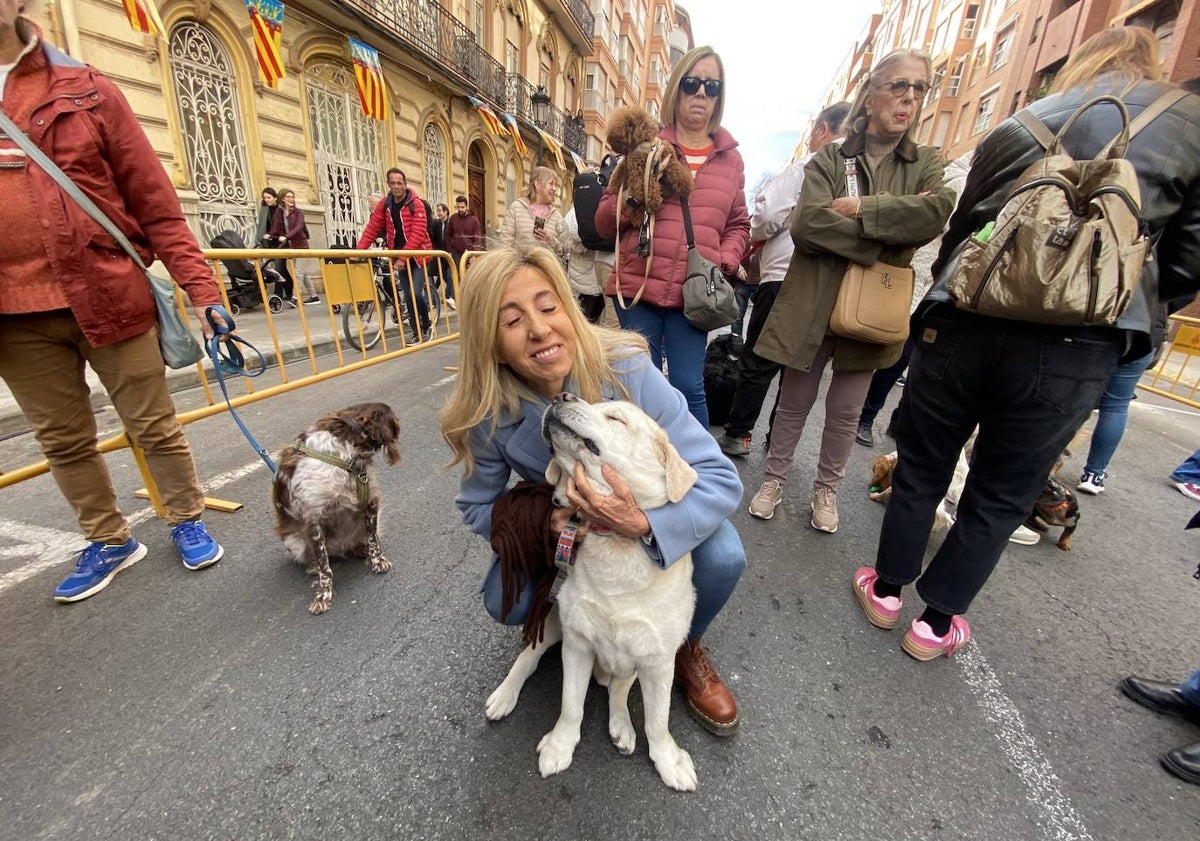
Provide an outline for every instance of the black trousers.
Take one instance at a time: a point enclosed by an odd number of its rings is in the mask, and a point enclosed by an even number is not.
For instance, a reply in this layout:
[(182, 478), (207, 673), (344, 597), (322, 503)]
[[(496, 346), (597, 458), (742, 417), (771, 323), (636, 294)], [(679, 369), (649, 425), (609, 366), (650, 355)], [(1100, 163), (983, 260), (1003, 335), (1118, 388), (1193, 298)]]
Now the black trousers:
[[(1015, 528), (1025, 520), (1054, 462), (1094, 408), (1124, 348), (1124, 333), (1110, 328), (1063, 328), (983, 317), (959, 311), (949, 304), (935, 304), (920, 320), (896, 427), (899, 457), (877, 549), (876, 569), (884, 581), (902, 586), (917, 580), (917, 592), (927, 604), (948, 614), (963, 614), (987, 581)], [(958, 454), (977, 424), (980, 430), (974, 446), (971, 469), (957, 508), (957, 519), (922, 575), (922, 564), (936, 508), (950, 482)]]
[(733, 401), (729, 420), (725, 427), (726, 433), (730, 438), (742, 438), (750, 436), (759, 416), (772, 380), (783, 367), (779, 364), (761, 357), (753, 352), (753, 346), (759, 336), (781, 287), (781, 282), (772, 281), (758, 284), (753, 295), (753, 307), (744, 339), (744, 350), (739, 362), (739, 378)]
[(913, 339), (911, 335), (904, 345), (901, 356), (897, 362), (888, 368), (876, 370), (873, 375), (858, 423), (860, 427), (872, 425), (876, 417), (885, 404), (890, 391), (908, 366), (913, 348)]

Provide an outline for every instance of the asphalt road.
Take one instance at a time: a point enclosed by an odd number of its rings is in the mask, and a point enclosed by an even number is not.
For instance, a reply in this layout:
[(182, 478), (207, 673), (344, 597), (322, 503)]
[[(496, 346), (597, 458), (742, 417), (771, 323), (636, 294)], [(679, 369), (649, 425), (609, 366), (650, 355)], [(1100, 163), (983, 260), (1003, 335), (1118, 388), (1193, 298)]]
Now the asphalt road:
[[(857, 447), (840, 499), (842, 530), (829, 536), (808, 528), (807, 511), (821, 412), (815, 409), (784, 504), (770, 523), (736, 515), (751, 566), (706, 639), (743, 712), (738, 736), (718, 741), (690, 720), (676, 692), (671, 730), (698, 766), (699, 792), (681, 796), (662, 786), (646, 754), (639, 694), (631, 695), (638, 750), (624, 758), (608, 743), (606, 699), (593, 685), (573, 766), (547, 781), (537, 773), (535, 746), (557, 717), (560, 667), (552, 655), (531, 680), (510, 720), (489, 724), (482, 707), (520, 649), (516, 632), (491, 623), (476, 592), (489, 552), (460, 522), (451, 502), (458, 479), (440, 468), (448, 458), (435, 423), (458, 351), (453, 343), (248, 407), (245, 419), (271, 449), (282, 446), (319, 413), (363, 399), (387, 399), (402, 415), (404, 461), (383, 473), (385, 547), (395, 568), (382, 578), (353, 563), (336, 566), (334, 609), (320, 618), (307, 614), (308, 582), (271, 533), (268, 474), (225, 415), (190, 426), (189, 435), (212, 495), (246, 503), (241, 512), (206, 517), (228, 555), (209, 571), (186, 572), (172, 552), (165, 527), (128, 494), (139, 484), (128, 452), (109, 457), (114, 477), (150, 555), (95, 598), (69, 607), (52, 603), (52, 588), (71, 567), (66, 552), (79, 544), (70, 512), (46, 476), (0, 492), (0, 839), (474, 839), (1003, 839), (1013, 841), (1200, 837), (1200, 791), (1161, 772), (1155, 757), (1165, 750), (1200, 738), (1200, 730), (1135, 707), (1114, 686), (1126, 673), (1178, 679), (1200, 664), (1200, 583), (1190, 578), (1200, 554), (1200, 534), (1181, 531), (1196, 506), (1167, 485), (1165, 475), (1200, 442), (1198, 414), (1154, 398), (1138, 400), (1104, 497), (1083, 499), (1083, 520), (1069, 555), (1049, 544), (1011, 548), (969, 615), (976, 639), (956, 658), (921, 665), (900, 652), (900, 634), (867, 626), (849, 590), (850, 573), (872, 559), (883, 509), (865, 496), (869, 451)], [(0, 441), (0, 465), (33, 460), (29, 435)], [(748, 500), (761, 478), (762, 450), (741, 464)], [(1083, 462), (1078, 451), (1062, 474), (1074, 481)], [(903, 622), (921, 610), (913, 594)]]

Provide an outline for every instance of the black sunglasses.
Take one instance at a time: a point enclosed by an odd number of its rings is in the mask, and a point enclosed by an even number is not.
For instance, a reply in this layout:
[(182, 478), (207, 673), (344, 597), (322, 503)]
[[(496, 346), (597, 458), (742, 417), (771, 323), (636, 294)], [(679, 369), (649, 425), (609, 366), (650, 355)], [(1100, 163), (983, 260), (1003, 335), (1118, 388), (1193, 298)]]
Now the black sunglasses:
[(888, 89), (894, 97), (899, 98), (904, 96), (910, 87), (912, 88), (915, 96), (918, 99), (922, 98), (929, 89), (929, 85), (923, 81), (910, 82), (904, 79), (899, 79), (887, 84), (881, 85), (879, 87)]
[(702, 86), (707, 97), (714, 98), (720, 96), (723, 86), (722, 80), (718, 79), (711, 79), (703, 80), (695, 76), (684, 76), (680, 79), (679, 88), (686, 95), (696, 95)]

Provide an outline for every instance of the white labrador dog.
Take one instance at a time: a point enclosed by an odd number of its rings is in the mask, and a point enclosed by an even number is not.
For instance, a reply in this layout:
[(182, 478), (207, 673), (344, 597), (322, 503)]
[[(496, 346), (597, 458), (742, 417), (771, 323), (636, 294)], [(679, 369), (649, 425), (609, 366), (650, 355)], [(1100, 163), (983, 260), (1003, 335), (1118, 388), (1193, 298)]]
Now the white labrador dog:
[[(545, 650), (561, 637), (563, 670), (562, 705), (557, 725), (538, 744), (540, 772), (544, 778), (569, 768), (578, 742), (585, 698), (592, 674), (609, 689), (609, 734), (621, 754), (633, 753), (636, 737), (628, 708), (628, 694), (635, 680), (640, 680), (645, 710), (645, 728), (650, 756), (664, 783), (679, 791), (695, 790), (697, 777), (690, 755), (679, 747), (667, 729), (676, 651), (686, 639), (695, 605), (691, 556), (685, 556), (664, 570), (649, 559), (641, 539), (589, 532), (579, 544), (575, 566), (564, 582), (546, 624), (544, 643), (524, 649), (503, 682), (487, 700), (487, 716), (498, 721), (513, 710), (524, 682), (532, 674)], [(555, 504), (567, 506), (566, 489), (576, 463), (582, 464), (589, 482), (601, 493), (612, 492), (600, 473), (604, 463), (617, 470), (643, 511), (681, 500), (698, 477), (670, 443), (664, 430), (639, 408), (628, 402), (587, 403), (569, 396), (555, 400), (543, 416), (543, 433), (555, 454), (545, 476), (556, 487)]]

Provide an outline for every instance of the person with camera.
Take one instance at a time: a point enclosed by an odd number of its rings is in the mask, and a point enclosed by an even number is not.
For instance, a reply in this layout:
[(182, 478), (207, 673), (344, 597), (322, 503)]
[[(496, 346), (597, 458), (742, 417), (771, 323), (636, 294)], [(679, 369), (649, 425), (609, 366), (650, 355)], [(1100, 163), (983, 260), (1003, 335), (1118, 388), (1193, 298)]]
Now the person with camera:
[(500, 240), (503, 245), (529, 247), (542, 246), (554, 252), (565, 265), (567, 255), (563, 217), (556, 205), (559, 193), (559, 180), (554, 170), (544, 166), (537, 166), (532, 171), (530, 184), (525, 196), (519, 197), (509, 207), (502, 226)]

